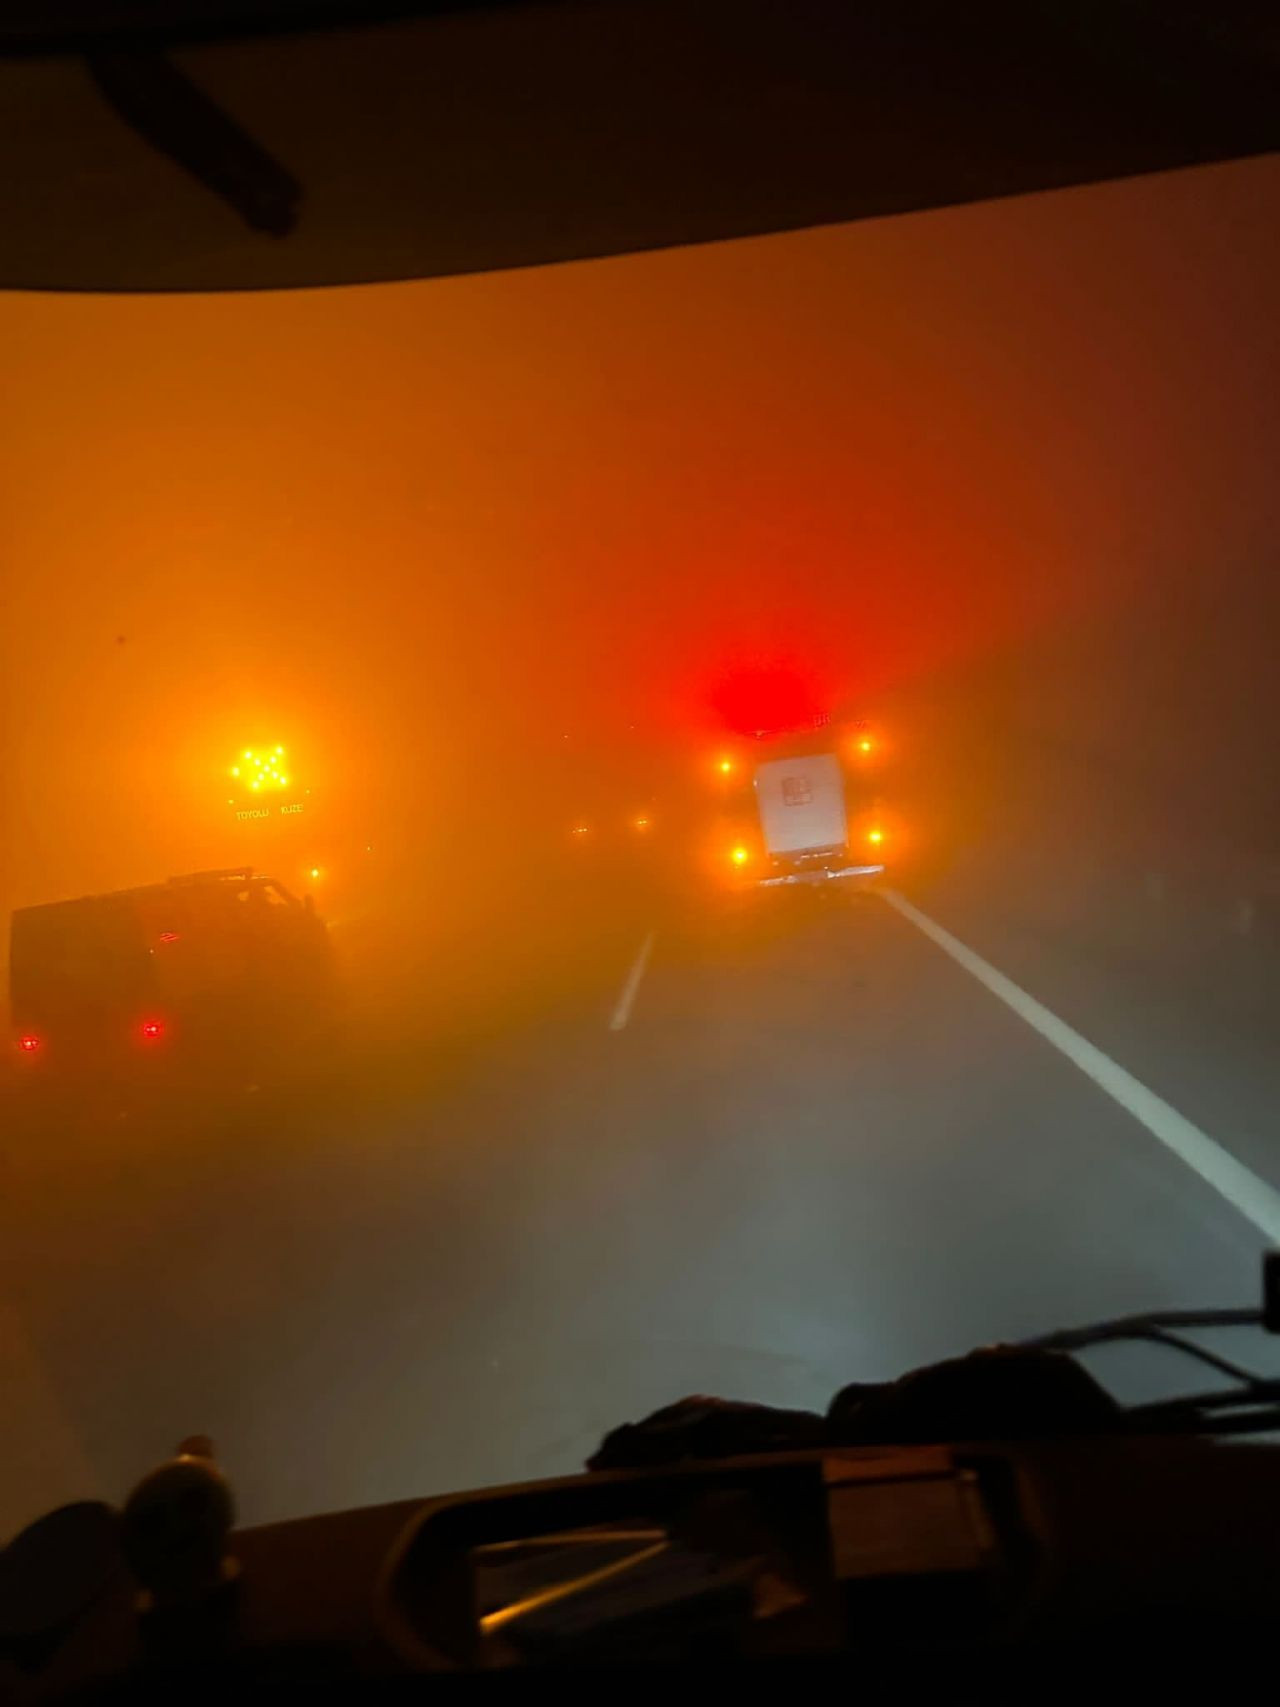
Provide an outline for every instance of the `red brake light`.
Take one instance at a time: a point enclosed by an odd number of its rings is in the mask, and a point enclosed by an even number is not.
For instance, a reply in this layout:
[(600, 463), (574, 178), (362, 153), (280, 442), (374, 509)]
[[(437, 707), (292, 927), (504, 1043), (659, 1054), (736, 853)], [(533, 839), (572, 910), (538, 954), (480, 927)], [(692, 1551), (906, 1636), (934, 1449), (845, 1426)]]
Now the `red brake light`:
[(41, 1039), (33, 1034), (22, 1034), (18, 1040), (18, 1048), (25, 1053), (36, 1053), (41, 1046)]
[(157, 1019), (151, 1019), (141, 1022), (140, 1033), (143, 1039), (147, 1041), (156, 1041), (163, 1037), (165, 1030), (164, 1023)]

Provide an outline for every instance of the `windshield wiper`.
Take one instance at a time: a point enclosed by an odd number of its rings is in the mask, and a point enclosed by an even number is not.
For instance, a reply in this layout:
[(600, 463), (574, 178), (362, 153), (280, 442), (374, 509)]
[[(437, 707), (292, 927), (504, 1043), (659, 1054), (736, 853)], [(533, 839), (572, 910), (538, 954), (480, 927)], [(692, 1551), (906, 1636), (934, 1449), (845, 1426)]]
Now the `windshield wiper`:
[(1018, 1342), (1020, 1349), (1075, 1353), (1099, 1345), (1122, 1341), (1143, 1341), (1164, 1345), (1203, 1363), (1252, 1391), (1270, 1385), (1264, 1378), (1186, 1337), (1179, 1330), (1247, 1326), (1268, 1327), (1261, 1309), (1245, 1307), (1144, 1313), (1057, 1332)]
[(1019, 1349), (1075, 1354), (1113, 1342), (1143, 1342), (1164, 1346), (1209, 1367), (1233, 1384), (1229, 1387), (1131, 1406), (1122, 1413), (1123, 1430), (1134, 1433), (1205, 1433), (1219, 1435), (1280, 1431), (1280, 1379), (1263, 1376), (1187, 1336), (1190, 1331), (1252, 1326), (1271, 1334), (1280, 1333), (1280, 1253), (1268, 1252), (1263, 1258), (1263, 1300), (1260, 1308), (1252, 1307), (1148, 1312), (1061, 1331), (1019, 1342)]

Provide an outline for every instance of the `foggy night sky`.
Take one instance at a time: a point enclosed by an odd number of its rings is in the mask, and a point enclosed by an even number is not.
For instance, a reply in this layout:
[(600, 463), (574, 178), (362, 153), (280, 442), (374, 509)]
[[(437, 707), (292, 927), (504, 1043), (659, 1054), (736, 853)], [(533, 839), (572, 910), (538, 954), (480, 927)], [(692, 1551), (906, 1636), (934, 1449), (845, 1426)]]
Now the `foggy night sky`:
[[(0, 906), (155, 876), (201, 854), (228, 760), (246, 739), (285, 739), (335, 795), (423, 799), (498, 755), (533, 799), (543, 751), (561, 737), (604, 748), (628, 724), (695, 747), (715, 739), (705, 700), (718, 667), (761, 651), (800, 658), (834, 696), (872, 706), (1111, 610), (1144, 612), (1154, 633), (1194, 634), (1215, 585), (1236, 589), (1231, 636), (1266, 627), (1248, 588), (1270, 586), (1280, 529), (1274, 458), (1280, 420), (1275, 303), (1280, 300), (1279, 165), (1268, 159), (877, 222), (659, 254), (472, 278), (288, 294), (118, 299), (10, 295), (0, 300), (5, 372), (0, 418), (4, 828)], [(1189, 686), (1199, 704), (1232, 687), (1218, 661)]]

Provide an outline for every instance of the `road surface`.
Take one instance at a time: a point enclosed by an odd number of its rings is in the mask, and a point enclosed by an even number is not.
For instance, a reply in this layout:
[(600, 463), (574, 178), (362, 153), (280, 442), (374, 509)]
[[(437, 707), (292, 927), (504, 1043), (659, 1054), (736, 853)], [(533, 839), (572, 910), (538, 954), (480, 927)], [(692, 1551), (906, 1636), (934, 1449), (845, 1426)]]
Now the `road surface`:
[[(878, 895), (677, 898), (642, 883), (566, 892), (505, 971), (520, 996), (485, 1008), (486, 972), (403, 963), (352, 1020), (352, 1061), (318, 1064), (310, 1092), (261, 1091), (216, 1108), (99, 1109), (51, 1120), (7, 1101), (0, 1196), (5, 1286), (0, 1331), (7, 1394), (0, 1513), (5, 1530), (70, 1496), (114, 1498), (189, 1431), (213, 1435), (249, 1522), (575, 1469), (608, 1427), (692, 1391), (820, 1407), (845, 1380), (886, 1376), (971, 1345), (1147, 1307), (1250, 1302), (1266, 1223), (1235, 1205), (903, 912)], [(1168, 1097), (1193, 1047), (1165, 1040), (1168, 1081), (1149, 1085), (1150, 1039), (1142, 1083)], [(1218, 1113), (1211, 1096), (1187, 1115), (1211, 1138)]]

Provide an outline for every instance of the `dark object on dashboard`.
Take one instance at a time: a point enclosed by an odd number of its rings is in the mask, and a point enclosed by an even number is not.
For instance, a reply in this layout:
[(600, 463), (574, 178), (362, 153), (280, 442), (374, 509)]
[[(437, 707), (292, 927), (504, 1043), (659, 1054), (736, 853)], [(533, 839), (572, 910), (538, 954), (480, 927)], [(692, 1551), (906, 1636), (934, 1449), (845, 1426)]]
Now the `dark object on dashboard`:
[(809, 1450), (827, 1445), (918, 1444), (946, 1440), (1029, 1439), (1114, 1433), (1119, 1426), (1120, 1408), (1074, 1360), (1063, 1353), (998, 1346), (912, 1372), (891, 1383), (849, 1384), (837, 1393), (825, 1415), (701, 1396), (684, 1398), (638, 1422), (613, 1429), (588, 1461), (589, 1470), (636, 1469), (760, 1453)]
[(105, 1597), (129, 1593), (130, 1580), (121, 1546), (118, 1514), (103, 1502), (85, 1501), (62, 1506), (21, 1531), (0, 1552), (0, 1655), (22, 1673), (38, 1673), (80, 1618)]
[(827, 1414), (828, 1440), (834, 1444), (922, 1444), (946, 1440), (970, 1441), (1061, 1438), (1116, 1433), (1122, 1412), (1105, 1390), (1070, 1357), (1062, 1353), (996, 1346), (907, 1373), (895, 1382), (879, 1386), (851, 1385), (838, 1392)]
[(227, 1551), (227, 1542), (236, 1514), (230, 1486), (213, 1458), (213, 1444), (205, 1437), (192, 1437), (180, 1442), (176, 1456), (144, 1477), (127, 1500), (122, 1516), (124, 1551), (143, 1590), (143, 1610), (196, 1606), (214, 1595), (236, 1575), (238, 1567)]
[(795, 1451), (821, 1447), (827, 1438), (824, 1419), (815, 1413), (693, 1395), (657, 1411), (639, 1423), (622, 1425), (610, 1432), (587, 1463), (590, 1470), (642, 1468), (699, 1460), (778, 1451)]

